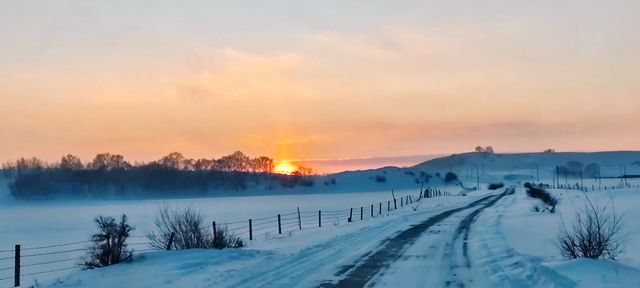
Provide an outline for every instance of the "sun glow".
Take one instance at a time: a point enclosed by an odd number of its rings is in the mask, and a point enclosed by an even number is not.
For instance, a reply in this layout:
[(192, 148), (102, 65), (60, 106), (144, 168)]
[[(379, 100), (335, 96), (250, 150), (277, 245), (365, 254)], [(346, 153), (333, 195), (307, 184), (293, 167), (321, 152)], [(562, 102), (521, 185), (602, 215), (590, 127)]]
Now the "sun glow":
[(289, 162), (287, 161), (282, 161), (275, 165), (274, 172), (280, 174), (290, 175), (297, 171), (297, 167)]

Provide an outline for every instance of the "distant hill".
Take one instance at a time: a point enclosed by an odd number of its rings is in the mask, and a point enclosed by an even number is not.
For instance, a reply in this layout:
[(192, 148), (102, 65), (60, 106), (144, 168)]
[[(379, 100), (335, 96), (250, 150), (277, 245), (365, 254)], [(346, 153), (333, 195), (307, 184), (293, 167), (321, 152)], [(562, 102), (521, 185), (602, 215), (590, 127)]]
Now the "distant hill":
[(534, 153), (512, 153), (506, 154), (494, 153), (470, 153), (456, 154), (423, 162), (410, 168), (411, 169), (429, 171), (452, 171), (467, 172), (471, 169), (474, 174), (476, 168), (484, 171), (484, 173), (520, 173), (525, 172), (530, 174), (532, 170), (536, 170), (545, 175), (552, 174), (556, 166), (564, 166), (571, 161), (575, 161), (579, 162), (585, 166), (591, 163), (598, 164), (601, 168), (602, 175), (606, 177), (612, 177), (619, 176), (624, 166), (626, 166), (627, 174), (640, 174), (640, 165), (633, 164), (640, 161), (640, 151), (614, 151), (610, 152), (574, 152)]

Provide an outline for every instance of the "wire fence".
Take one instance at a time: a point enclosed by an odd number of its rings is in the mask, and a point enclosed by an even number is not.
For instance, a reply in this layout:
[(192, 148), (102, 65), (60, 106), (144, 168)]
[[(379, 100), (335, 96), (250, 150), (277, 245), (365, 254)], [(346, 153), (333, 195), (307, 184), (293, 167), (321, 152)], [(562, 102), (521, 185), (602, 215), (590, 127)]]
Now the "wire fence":
[[(405, 195), (386, 202), (373, 203), (365, 206), (351, 207), (340, 210), (323, 210), (311, 211), (298, 209), (291, 212), (266, 217), (220, 223), (212, 222), (212, 227), (202, 227), (209, 232), (213, 232), (217, 229), (226, 229), (229, 233), (239, 237), (244, 241), (253, 241), (259, 238), (277, 238), (289, 235), (294, 231), (339, 225), (359, 221), (363, 221), (386, 216), (391, 212), (415, 203), (411, 195)], [(26, 277), (30, 277), (64, 271), (81, 270), (85, 261), (93, 241), (89, 240), (30, 247), (23, 247), (18, 244), (12, 249), (0, 250), (0, 287), (19, 287)], [(163, 236), (164, 235), (148, 234), (144, 235), (130, 235), (127, 245), (135, 253), (141, 253), (166, 249), (151, 239)], [(448, 192), (435, 189), (428, 188), (420, 191), (417, 201), (424, 198), (451, 196)]]

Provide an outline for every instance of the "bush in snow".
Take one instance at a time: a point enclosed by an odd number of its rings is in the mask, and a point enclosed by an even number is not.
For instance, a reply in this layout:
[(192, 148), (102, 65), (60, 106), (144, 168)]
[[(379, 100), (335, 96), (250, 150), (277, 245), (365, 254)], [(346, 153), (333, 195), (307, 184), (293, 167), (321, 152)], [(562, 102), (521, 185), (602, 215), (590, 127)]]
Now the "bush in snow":
[(235, 235), (231, 234), (228, 230), (226, 226), (222, 226), (221, 228), (217, 229), (212, 241), (211, 248), (219, 249), (230, 248), (241, 248), (245, 246), (241, 238)]
[(165, 249), (168, 247), (172, 233), (175, 235), (173, 241), (171, 249), (183, 249), (208, 248), (212, 240), (211, 233), (207, 233), (204, 218), (200, 213), (190, 208), (182, 210), (177, 210), (166, 206), (160, 209), (159, 214), (156, 218), (154, 223), (156, 227), (155, 233), (148, 235), (153, 247), (160, 249)]
[(568, 259), (583, 258), (615, 260), (618, 255), (623, 251), (623, 241), (621, 233), (622, 221), (622, 217), (616, 213), (614, 209), (607, 206), (599, 207), (595, 207), (587, 196), (587, 203), (584, 210), (576, 214), (576, 218), (574, 222), (571, 226), (567, 227), (564, 223), (558, 237), (558, 244), (561, 254)]
[(383, 183), (386, 182), (386, 176), (384, 175), (376, 175), (375, 177), (375, 181), (379, 183)]
[(540, 187), (527, 182), (523, 185), (525, 186), (527, 195), (530, 197), (539, 199), (549, 206), (547, 209), (550, 213), (555, 213), (555, 209), (558, 202), (558, 200), (549, 193)]
[(156, 230), (155, 233), (148, 235), (153, 247), (164, 250), (168, 247), (172, 233), (175, 235), (170, 249), (181, 249), (212, 248), (221, 249), (224, 248), (236, 248), (243, 247), (242, 239), (230, 233), (224, 226), (217, 230), (215, 238), (211, 229), (206, 226), (204, 216), (197, 211), (191, 208), (180, 210), (176, 210), (166, 206), (160, 209), (159, 215), (155, 221)]
[(496, 190), (504, 187), (504, 183), (492, 183), (488, 185), (488, 189), (491, 190)]
[(123, 214), (118, 224), (113, 217), (106, 217), (100, 216), (94, 219), (100, 231), (92, 236), (93, 245), (89, 249), (89, 255), (84, 264), (84, 269), (89, 269), (98, 268), (120, 263), (131, 259), (133, 254), (132, 250), (127, 249), (126, 241), (130, 233), (134, 228), (127, 223), (127, 217)]

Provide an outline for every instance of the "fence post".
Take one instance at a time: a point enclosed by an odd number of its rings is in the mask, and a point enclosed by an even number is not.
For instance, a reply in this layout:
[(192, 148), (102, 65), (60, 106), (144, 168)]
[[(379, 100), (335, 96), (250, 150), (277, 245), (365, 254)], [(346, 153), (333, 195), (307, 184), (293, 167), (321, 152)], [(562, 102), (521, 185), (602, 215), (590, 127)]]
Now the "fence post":
[(399, 198), (401, 199), (401, 207), (403, 207), (403, 201), (404, 197)]
[(388, 212), (390, 212), (390, 200), (388, 200)]
[(281, 227), (281, 216), (282, 215), (278, 214), (278, 230), (279, 234), (282, 234)]
[(16, 246), (15, 244), (15, 251), (14, 249), (15, 254), (14, 273), (14, 281), (15, 287), (19, 287), (20, 285), (20, 256), (20, 249), (21, 245), (17, 244)]
[(319, 210), (318, 213), (318, 221), (319, 227), (323, 227), (321, 225), (321, 210)]
[(361, 209), (360, 213), (361, 211), (360, 216), (362, 217), (360, 217), (362, 221), (363, 219), (363, 208), (362, 205), (360, 211)]
[(379, 215), (381, 215), (382, 204), (383, 203), (379, 202)]
[(302, 229), (301, 224), (301, 220), (300, 211), (299, 207), (297, 207), (298, 221), (299, 226), (299, 230), (301, 230)]
[(397, 208), (397, 201), (394, 197), (394, 210), (398, 209)]
[(374, 215), (373, 208), (373, 204), (371, 204), (371, 215), (372, 219)]
[(350, 214), (348, 220), (348, 222), (352, 222), (352, 216), (353, 208), (350, 208)]
[(215, 244), (217, 232), (216, 226), (216, 222), (214, 221), (212, 222), (213, 232), (213, 241)]
[(172, 247), (175, 237), (175, 232), (172, 232), (169, 239), (166, 249), (167, 250), (171, 250), (171, 245)]
[(253, 240), (252, 227), (252, 219), (249, 219), (249, 240)]

